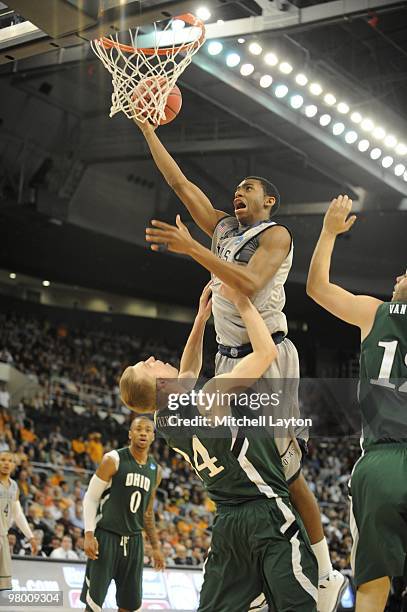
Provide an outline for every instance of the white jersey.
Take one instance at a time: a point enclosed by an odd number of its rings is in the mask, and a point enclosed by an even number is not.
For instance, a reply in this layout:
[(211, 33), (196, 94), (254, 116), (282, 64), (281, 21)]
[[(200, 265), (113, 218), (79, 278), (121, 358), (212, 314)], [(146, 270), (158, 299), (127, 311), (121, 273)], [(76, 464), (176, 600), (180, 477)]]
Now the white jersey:
[[(240, 227), (236, 217), (229, 216), (220, 220), (215, 229), (212, 240), (212, 252), (225, 261), (246, 266), (259, 246), (259, 237), (265, 231), (278, 224), (272, 221), (265, 221), (249, 227)], [(286, 317), (283, 311), (285, 300), (284, 284), (292, 265), (293, 255), (293, 244), (291, 240), (290, 251), (275, 274), (262, 289), (255, 294), (252, 300), (267, 326), (271, 334), (280, 331), (286, 334), (288, 330)], [(221, 282), (216, 276), (212, 274), (212, 294), (213, 312), (217, 341), (220, 344), (233, 347), (240, 346), (249, 342), (247, 331), (235, 306), (219, 294)]]
[(7, 535), (13, 520), (12, 512), (13, 504), (18, 498), (18, 484), (12, 479), (10, 479), (10, 483), (8, 487), (1, 483), (0, 484), (0, 536)]

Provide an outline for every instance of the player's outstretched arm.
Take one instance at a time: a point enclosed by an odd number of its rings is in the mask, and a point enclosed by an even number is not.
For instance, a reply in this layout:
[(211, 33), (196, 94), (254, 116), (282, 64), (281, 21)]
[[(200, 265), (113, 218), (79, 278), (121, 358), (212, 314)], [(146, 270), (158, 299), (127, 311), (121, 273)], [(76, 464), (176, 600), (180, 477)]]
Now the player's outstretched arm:
[(152, 219), (153, 228), (146, 228), (146, 239), (151, 245), (151, 250), (160, 251), (160, 245), (165, 245), (169, 251), (188, 255), (212, 273), (224, 283), (247, 296), (250, 297), (262, 288), (275, 274), (290, 251), (291, 243), (291, 237), (287, 229), (282, 226), (273, 226), (263, 233), (260, 239), (260, 245), (247, 266), (242, 266), (236, 263), (223, 261), (208, 249), (192, 238), (187, 228), (182, 222), (179, 215), (176, 215), (176, 226)]
[(234, 303), (240, 314), (247, 331), (252, 348), (252, 352), (241, 360), (232, 370), (230, 373), (221, 375), (223, 379), (257, 379), (261, 377), (277, 356), (277, 349), (270, 333), (262, 317), (250, 300), (244, 295), (234, 290), (227, 286), (223, 285), (221, 289), (221, 294)]
[(155, 570), (162, 571), (165, 567), (165, 562), (163, 554), (161, 550), (160, 542), (156, 530), (154, 512), (154, 502), (157, 488), (161, 482), (162, 474), (161, 468), (158, 468), (157, 482), (156, 486), (151, 494), (144, 516), (144, 528), (148, 538), (152, 547), (153, 566)]
[(330, 274), (331, 258), (337, 235), (349, 231), (356, 219), (355, 215), (348, 217), (352, 207), (352, 200), (347, 196), (339, 196), (333, 199), (324, 218), (323, 227), (311, 261), (307, 282), (307, 294), (328, 311), (342, 320), (361, 328), (362, 338), (368, 334), (373, 324), (377, 309), (382, 302), (374, 297), (362, 295), (355, 295), (337, 285), (330, 282)]
[(191, 331), (184, 349), (180, 365), (179, 378), (190, 379), (194, 382), (198, 378), (201, 370), (202, 364), (203, 340), (206, 324), (211, 314), (212, 303), (211, 296), (211, 281), (204, 288), (200, 298), (198, 311)]
[(187, 179), (175, 161), (162, 144), (155, 132), (155, 128), (147, 121), (143, 123), (135, 120), (136, 125), (137, 124), (144, 136), (157, 167), (166, 181), (189, 211), (196, 224), (206, 233), (211, 237), (220, 218), (224, 217), (226, 213), (215, 209), (210, 201), (200, 188)]
[[(200, 396), (201, 400), (198, 404), (198, 408), (201, 414), (212, 419), (212, 425), (216, 427), (216, 417), (222, 417), (230, 415), (230, 406), (226, 396), (234, 392), (238, 393), (251, 386), (253, 382), (262, 376), (277, 356), (277, 349), (269, 331), (260, 314), (247, 297), (225, 285), (221, 289), (222, 295), (234, 303), (239, 312), (247, 330), (253, 351), (239, 362), (230, 373), (218, 375), (206, 383)], [(213, 397), (216, 401), (209, 403), (206, 398)]]
[(97, 511), (102, 494), (107, 487), (111, 479), (117, 471), (116, 465), (113, 459), (105, 454), (101, 463), (92, 477), (89, 484), (83, 500), (84, 527), (85, 533), (84, 549), (85, 553), (89, 558), (94, 560), (98, 558), (98, 542), (94, 535), (96, 524), (96, 519)]

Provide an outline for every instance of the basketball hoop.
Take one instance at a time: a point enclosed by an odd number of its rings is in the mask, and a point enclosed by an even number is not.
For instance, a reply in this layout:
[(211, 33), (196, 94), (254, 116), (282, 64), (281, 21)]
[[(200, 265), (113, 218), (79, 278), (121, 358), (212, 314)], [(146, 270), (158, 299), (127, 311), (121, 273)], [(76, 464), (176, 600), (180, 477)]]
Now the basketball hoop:
[[(119, 34), (92, 40), (90, 46), (112, 76), (113, 93), (110, 117), (121, 111), (130, 119), (137, 119), (143, 122), (148, 120), (157, 125), (165, 116), (164, 111), (167, 99), (178, 78), (191, 62), (193, 56), (205, 42), (205, 27), (202, 21), (189, 13), (178, 16), (169, 22), (164, 29), (159, 30), (154, 22), (153, 43), (150, 47), (143, 47), (138, 44), (143, 37), (138, 28), (133, 32), (129, 29), (130, 45), (119, 41)], [(192, 35), (192, 41), (178, 41), (181, 32), (170, 27), (175, 20), (182, 22), (187, 26), (182, 32), (189, 30)], [(136, 93), (140, 91), (144, 92), (140, 98)]]

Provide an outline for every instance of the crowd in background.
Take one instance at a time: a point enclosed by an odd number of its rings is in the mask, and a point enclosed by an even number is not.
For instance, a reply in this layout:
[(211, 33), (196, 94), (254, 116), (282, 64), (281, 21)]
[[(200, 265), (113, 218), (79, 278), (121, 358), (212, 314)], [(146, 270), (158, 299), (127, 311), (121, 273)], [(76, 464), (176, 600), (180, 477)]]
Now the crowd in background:
[[(0, 360), (35, 378), (40, 390), (30, 399), (22, 399), (11, 410), (8, 390), (0, 384), (0, 450), (11, 450), (16, 454), (17, 466), (14, 477), (17, 481), (21, 500), (39, 547), (38, 555), (70, 559), (84, 559), (82, 501), (91, 474), (96, 468), (105, 452), (126, 445), (131, 414), (121, 405), (118, 389), (118, 377), (127, 364), (154, 354), (161, 359), (175, 363), (180, 359), (177, 349), (165, 347), (154, 341), (146, 343), (135, 337), (118, 334), (70, 329), (63, 325), (55, 326), (46, 321), (0, 315)], [(215, 509), (188, 463), (167, 447), (161, 439), (156, 439), (151, 451), (164, 470), (155, 505), (156, 524), (168, 566), (177, 565), (201, 565), (210, 543), (211, 526)], [(348, 523), (348, 496), (347, 485), (351, 469), (359, 454), (359, 448), (355, 439), (340, 439), (312, 440), (304, 468), (304, 474), (320, 503), (324, 525), (335, 567), (339, 569), (348, 569), (351, 541)], [(17, 529), (12, 529), (8, 537), (13, 554), (29, 554), (29, 546)], [(146, 541), (145, 562), (149, 565), (151, 549)], [(205, 362), (208, 374), (212, 357), (208, 356)]]

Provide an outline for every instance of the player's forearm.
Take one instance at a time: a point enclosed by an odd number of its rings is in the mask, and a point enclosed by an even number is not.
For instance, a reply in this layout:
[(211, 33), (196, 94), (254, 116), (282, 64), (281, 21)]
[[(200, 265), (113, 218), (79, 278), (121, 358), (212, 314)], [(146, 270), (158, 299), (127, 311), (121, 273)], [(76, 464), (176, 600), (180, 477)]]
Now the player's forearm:
[(143, 131), (143, 134), (148, 145), (153, 158), (156, 165), (159, 170), (168, 184), (173, 188), (176, 184), (187, 180), (185, 176), (175, 161), (166, 149), (156, 134), (152, 129), (147, 131)]
[(276, 356), (276, 348), (269, 330), (260, 314), (251, 302), (248, 299), (236, 304), (238, 310), (246, 329), (253, 349), (253, 353), (264, 354), (264, 353), (270, 356), (271, 358)]
[(144, 529), (151, 544), (152, 548), (159, 548), (159, 541), (156, 529), (155, 522), (154, 512), (152, 509), (146, 511), (144, 515)]
[(225, 284), (245, 295), (249, 297), (253, 295), (258, 288), (256, 281), (252, 274), (248, 271), (246, 267), (236, 264), (224, 261), (220, 259), (208, 249), (204, 247), (195, 240), (192, 246), (188, 253), (192, 258), (212, 273)]
[(84, 528), (85, 533), (94, 533), (96, 526), (96, 521), (97, 511), (102, 495), (109, 483), (99, 478), (95, 473), (91, 479), (83, 500), (83, 506)]
[(33, 534), (30, 528), (27, 520), (23, 512), (20, 502), (16, 501), (13, 508), (14, 520), (17, 526), (22, 532), (27, 539), (29, 540), (33, 538)]
[(330, 284), (330, 270), (332, 254), (336, 239), (336, 235), (326, 231), (323, 228), (313, 254), (309, 270), (307, 281), (307, 294), (315, 299), (320, 294), (324, 292), (324, 288)]
[(200, 317), (196, 317), (182, 355), (180, 366), (180, 375), (187, 373), (191, 373), (191, 377), (198, 378), (202, 365), (203, 339), (206, 325), (206, 321)]

